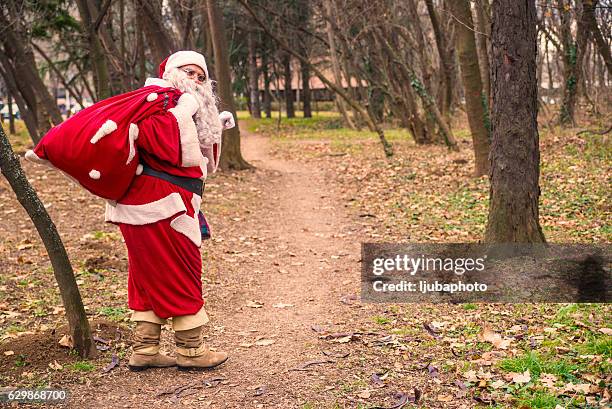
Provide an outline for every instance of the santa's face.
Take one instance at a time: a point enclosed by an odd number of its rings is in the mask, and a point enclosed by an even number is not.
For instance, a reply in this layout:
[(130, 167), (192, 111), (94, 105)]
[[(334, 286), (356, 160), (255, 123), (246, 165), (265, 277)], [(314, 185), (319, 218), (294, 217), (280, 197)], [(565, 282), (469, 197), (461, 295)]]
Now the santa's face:
[(182, 71), (186, 73), (187, 78), (199, 84), (203, 84), (207, 79), (206, 75), (203, 69), (197, 65), (191, 64), (179, 67)]

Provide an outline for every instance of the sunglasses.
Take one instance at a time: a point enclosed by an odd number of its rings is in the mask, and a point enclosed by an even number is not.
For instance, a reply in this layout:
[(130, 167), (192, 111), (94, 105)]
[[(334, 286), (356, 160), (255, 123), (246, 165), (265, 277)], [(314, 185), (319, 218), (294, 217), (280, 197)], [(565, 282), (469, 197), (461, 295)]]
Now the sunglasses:
[(195, 71), (190, 69), (182, 69), (187, 75), (190, 78), (198, 78), (196, 79), (200, 82), (205, 82), (207, 78), (206, 75), (202, 74), (197, 75), (199, 74)]

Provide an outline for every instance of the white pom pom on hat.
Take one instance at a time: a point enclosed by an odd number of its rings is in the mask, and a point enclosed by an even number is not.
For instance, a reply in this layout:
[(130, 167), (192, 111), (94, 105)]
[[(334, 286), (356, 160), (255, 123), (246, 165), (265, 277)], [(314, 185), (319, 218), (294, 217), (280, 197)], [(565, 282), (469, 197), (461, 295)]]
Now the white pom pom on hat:
[(204, 72), (208, 79), (209, 76), (205, 59), (203, 55), (197, 52), (188, 50), (181, 50), (183, 51), (178, 51), (168, 57), (160, 64), (159, 69), (159, 77), (163, 78), (165, 73), (171, 69), (191, 64), (199, 66)]

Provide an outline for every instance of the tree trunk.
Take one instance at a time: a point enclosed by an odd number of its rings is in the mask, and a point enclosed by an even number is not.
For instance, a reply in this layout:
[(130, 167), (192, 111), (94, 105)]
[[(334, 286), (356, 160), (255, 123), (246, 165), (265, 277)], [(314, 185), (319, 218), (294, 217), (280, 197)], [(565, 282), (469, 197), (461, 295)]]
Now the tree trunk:
[(595, 19), (594, 9), (597, 6), (598, 0), (582, 0), (583, 10), (585, 22), (588, 26), (588, 28), (592, 35), (599, 52), (603, 59), (609, 75), (612, 76), (612, 59), (609, 45), (602, 35)]
[(558, 9), (561, 16), (561, 37), (563, 46), (564, 78), (564, 87), (562, 104), (560, 108), (559, 118), (559, 122), (564, 125), (571, 124), (575, 124), (574, 112), (576, 103), (577, 93), (577, 89), (579, 70), (577, 64), (577, 45), (573, 40), (571, 32), (571, 12), (569, 8), (566, 9), (566, 5), (565, 0), (558, 0)]
[(537, 124), (538, 103), (536, 73), (536, 63), (537, 45), (535, 0), (520, 2), (498, 0), (493, 2), (492, 17), (492, 58), (491, 62), (492, 106), (492, 124), (493, 136), (490, 159), (490, 200), (488, 220), (484, 240), (489, 243), (537, 243), (546, 241), (539, 223), (539, 140)]
[[(326, 27), (327, 35), (330, 51), (330, 57), (332, 66), (332, 70), (334, 78), (334, 82), (337, 86), (342, 87), (342, 79), (335, 41), (335, 36), (332, 25), (330, 21), (335, 15), (333, 7), (332, 0), (324, 0), (324, 5), (327, 13), (326, 20)], [(334, 98), (337, 107), (343, 118), (345, 123), (352, 129), (356, 129), (355, 125), (348, 113), (344, 100), (340, 98)], [(350, 79), (348, 79), (349, 83), (350, 88)]]
[(151, 53), (156, 65), (160, 63), (177, 49), (173, 38), (166, 28), (167, 26), (164, 22), (162, 16), (162, 3), (158, 0), (135, 0), (139, 10), (138, 15), (139, 16), (146, 35)]
[(305, 63), (302, 61), (300, 61), (300, 65), (302, 88), (303, 114), (304, 118), (312, 118), (311, 101), (310, 78), (310, 64)]
[(13, 135), (16, 134), (15, 123), (15, 121), (13, 109), (13, 100), (11, 92), (7, 88), (7, 101), (8, 105), (9, 125), (9, 133)]
[(105, 99), (111, 96), (111, 90), (110, 75), (108, 69), (108, 63), (98, 36), (91, 28), (94, 23), (92, 13), (87, 0), (77, 0), (77, 5), (81, 19), (81, 23), (89, 46), (89, 57), (94, 70), (94, 87), (96, 91), (95, 99), (100, 100)]
[(264, 83), (263, 107), (266, 117), (267, 118), (271, 118), (271, 106), (272, 98), (270, 90), (270, 80), (268, 62), (268, 55), (266, 51), (262, 58), (262, 67)]
[(45, 209), (42, 203), (29, 183), (20, 165), (19, 160), (13, 151), (9, 141), (1, 126), (0, 129), (0, 169), (8, 181), (16, 195), (18, 200), (27, 212), (35, 226), (44, 244), (50, 259), (58, 285), (68, 320), (74, 347), (81, 357), (90, 358), (96, 356), (96, 348), (92, 338), (88, 321), (73, 271), (66, 251), (55, 226)]
[[(26, 41), (20, 33), (12, 30), (13, 24), (9, 24), (4, 14), (0, 13), (0, 24), (4, 26), (0, 37), (4, 47), (4, 53), (7, 58), (3, 58), (3, 63), (5, 66), (5, 70), (9, 70), (8, 64), (13, 67), (13, 73), (15, 81), (25, 100), (32, 111), (38, 123), (39, 131), (46, 132), (52, 125), (56, 125), (64, 121), (55, 100), (50, 94), (39, 74), (33, 54), (32, 50), (29, 46), (29, 41)], [(43, 112), (39, 112), (37, 104), (43, 107)]]
[(291, 118), (295, 117), (294, 100), (292, 85), (291, 55), (288, 53), (284, 53), (282, 60), (284, 71), (284, 92), (287, 118)]
[[(206, 0), (210, 34), (212, 39), (215, 64), (215, 72), (221, 108), (230, 112), (237, 118), (231, 83), (229, 57), (224, 25), (223, 17), (217, 5), (217, 0)], [(240, 170), (253, 167), (247, 163), (242, 156), (240, 146), (240, 131), (237, 124), (234, 128), (224, 131), (221, 156), (220, 161), (220, 169), (227, 170), (233, 169)]]
[(465, 0), (451, 2), (453, 15), (460, 21), (455, 23), (457, 50), (458, 48), (462, 80), (466, 103), (466, 108), (470, 129), (472, 136), (475, 159), (474, 176), (479, 177), (488, 173), (489, 139), (489, 134), (486, 128), (487, 113), (484, 108), (483, 101), (485, 97), (481, 80), (472, 19), (469, 2)]
[(489, 31), (490, 25), (489, 13), (490, 7), (487, 0), (480, 0), (476, 2), (477, 29), (475, 33), (476, 44), (477, 46), (480, 72), (484, 94), (486, 97), (486, 106), (489, 105), (491, 91), (489, 79), (490, 66), (489, 59), (489, 41), (490, 35)]
[[(0, 62), (3, 62), (0, 66), (0, 72), (5, 80), (8, 89), (14, 97), (20, 112), (20, 116), (24, 121), (29, 134), (34, 144), (37, 144), (41, 137), (36, 119), (35, 114), (30, 108), (30, 106), (25, 99), (19, 89), (14, 75), (14, 71), (12, 66), (6, 62), (6, 57), (0, 50)], [(36, 109), (36, 104), (34, 106)]]
[(248, 53), (248, 70), (250, 94), (250, 113), (253, 118), (261, 118), (261, 111), (259, 94), (258, 81), (257, 57), (256, 54), (255, 34), (253, 31), (249, 31), (247, 35)]
[(446, 53), (446, 41), (445, 36), (440, 27), (439, 19), (434, 7), (432, 0), (425, 0), (429, 16), (432, 24), (438, 55), (440, 61), (442, 84), (441, 86), (443, 91), (440, 106), (442, 115), (447, 116), (449, 115), (452, 102), (453, 91), (452, 82), (452, 61)]

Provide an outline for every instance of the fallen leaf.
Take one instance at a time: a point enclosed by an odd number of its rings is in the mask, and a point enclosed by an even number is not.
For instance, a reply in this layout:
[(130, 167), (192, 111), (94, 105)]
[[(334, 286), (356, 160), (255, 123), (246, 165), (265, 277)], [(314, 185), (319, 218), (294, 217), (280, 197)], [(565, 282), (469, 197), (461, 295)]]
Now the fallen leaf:
[(547, 387), (552, 388), (553, 388), (556, 381), (557, 381), (557, 377), (554, 375), (546, 373), (541, 373), (539, 379), (542, 384)]
[(71, 348), (74, 346), (72, 338), (70, 335), (65, 335), (59, 340), (59, 344), (64, 347)]
[(564, 386), (563, 390), (567, 392), (574, 392), (583, 394), (587, 394), (591, 393), (591, 387), (594, 385), (586, 384), (575, 384), (569, 383)]
[(63, 366), (56, 361), (58, 360), (54, 360), (54, 362), (50, 363), (49, 362), (49, 367), (54, 370), (62, 370), (63, 368)]
[(104, 373), (110, 372), (111, 370), (119, 365), (119, 359), (117, 355), (113, 354), (111, 361), (102, 371)]
[(357, 394), (357, 396), (363, 399), (367, 399), (370, 398), (371, 394), (370, 391), (366, 390), (363, 391)]
[(263, 303), (256, 301), (249, 301), (246, 303), (246, 307), (253, 308), (261, 308), (263, 307)]
[(430, 363), (429, 363), (426, 368), (428, 371), (429, 375), (435, 378), (436, 377), (439, 375), (438, 369)]
[(433, 337), (437, 339), (441, 338), (440, 337), (436, 332), (434, 328), (429, 324), (427, 323), (423, 323), (423, 326), (426, 331)]
[(503, 339), (500, 334), (496, 333), (489, 328), (485, 325), (480, 335), (479, 334), (479, 339), (484, 342), (488, 342), (492, 344), (496, 348), (503, 349), (507, 349), (512, 341), (511, 339)]
[(471, 370), (464, 373), (464, 377), (466, 378), (468, 382), (474, 382), (478, 381), (478, 378), (476, 372), (477, 371)]
[(341, 343), (347, 343), (351, 341), (352, 339), (352, 335), (346, 335), (348, 336), (341, 337), (334, 339), (334, 342)]
[(527, 383), (531, 381), (530, 371), (528, 370), (527, 370), (523, 373), (516, 373), (512, 372), (507, 375), (506, 378), (507, 379), (514, 383), (520, 384), (523, 383)]
[(501, 380), (498, 380), (491, 383), (491, 387), (494, 389), (498, 389), (506, 385), (506, 383), (505, 382)]
[(385, 385), (383, 381), (387, 376), (388, 374), (388, 372), (380, 376), (376, 373), (373, 373), (371, 377), (371, 381), (374, 386), (378, 388), (384, 387)]
[(612, 335), (612, 328), (600, 328), (599, 331), (604, 334), (607, 335)]
[(437, 400), (441, 402), (449, 402), (455, 399), (454, 398), (452, 395), (442, 394), (443, 395), (438, 395)]

